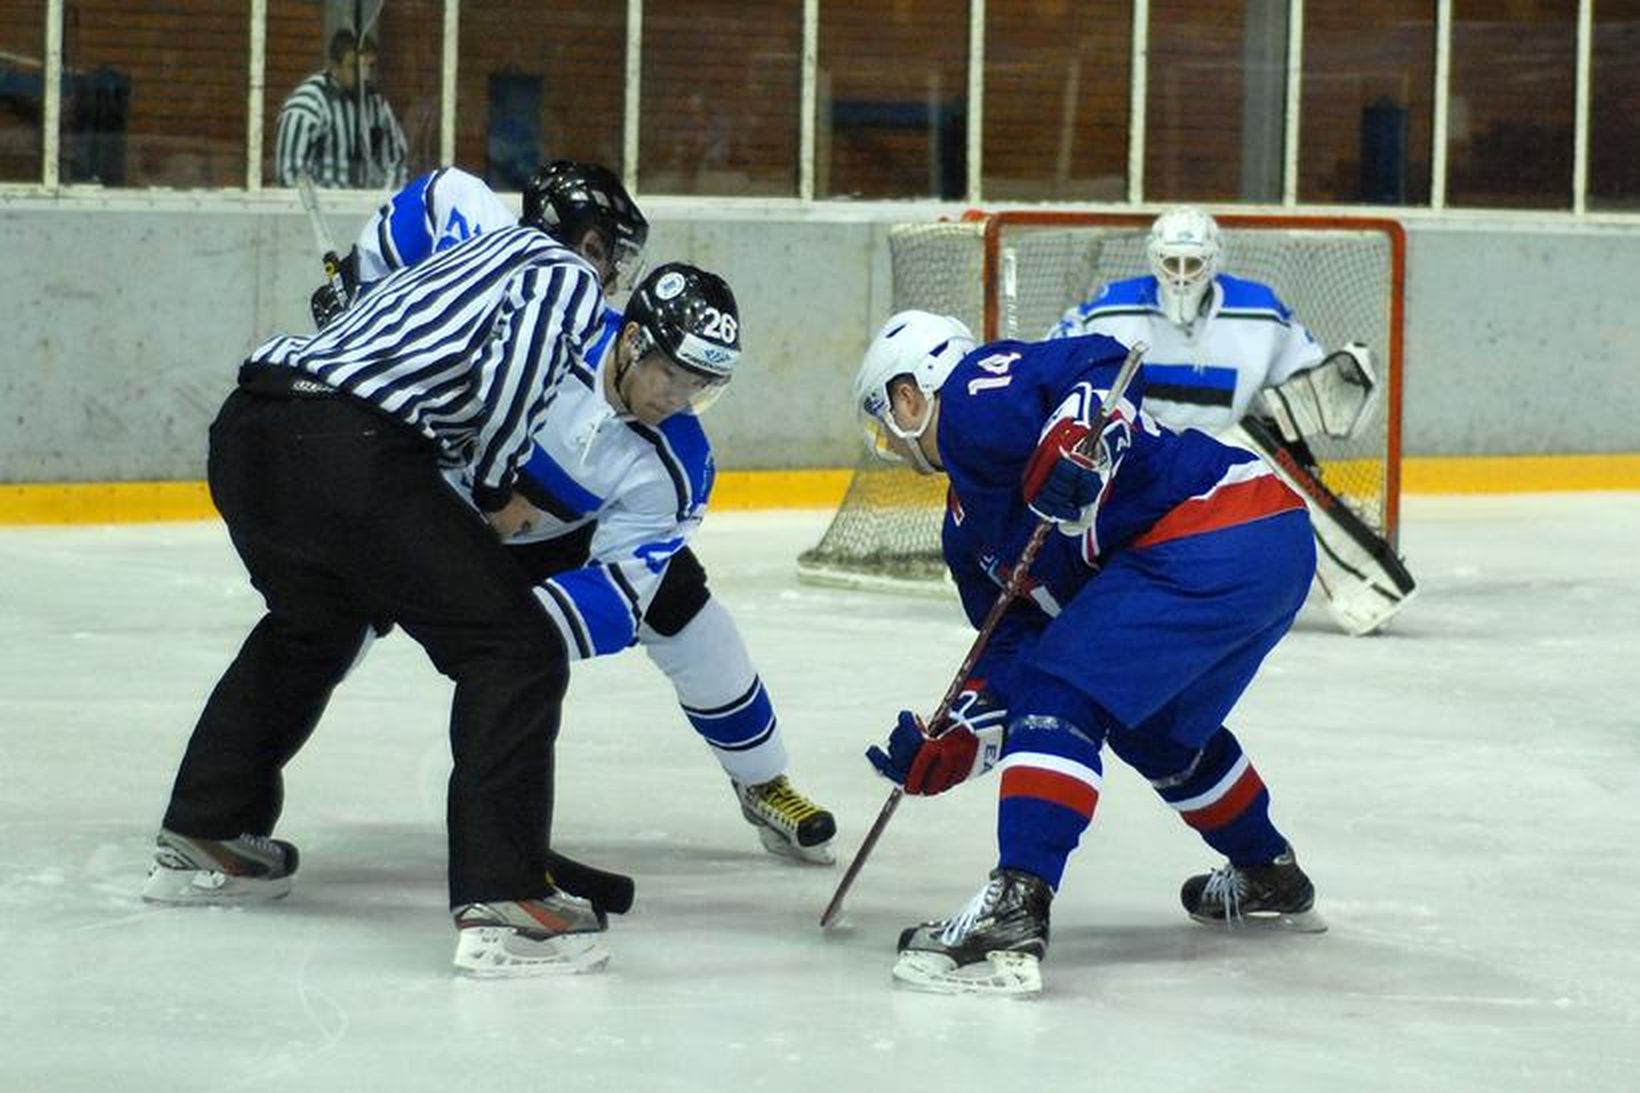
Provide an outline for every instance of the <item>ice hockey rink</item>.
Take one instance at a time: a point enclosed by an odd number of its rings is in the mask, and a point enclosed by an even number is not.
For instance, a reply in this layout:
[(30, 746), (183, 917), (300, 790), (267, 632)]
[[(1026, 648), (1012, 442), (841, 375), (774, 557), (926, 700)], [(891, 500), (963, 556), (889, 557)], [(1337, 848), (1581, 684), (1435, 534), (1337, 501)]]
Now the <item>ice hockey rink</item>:
[[(304, 863), (288, 900), (248, 909), (159, 910), (136, 899), (175, 764), (203, 697), (257, 616), (259, 605), (217, 524), (0, 529), (0, 720), (0, 1090), (34, 1091), (625, 1090), (1632, 1090), (1640, 1088), (1640, 717), (1640, 493), (1407, 498), (1402, 545), (1423, 591), (1386, 635), (1345, 638), (1309, 605), (1232, 720), (1274, 792), (1274, 812), (1317, 884), (1328, 934), (1221, 933), (1189, 922), (1177, 906), (1179, 882), (1216, 861), (1132, 773), (1110, 759), (1100, 812), (1056, 899), (1044, 995), (1028, 1001), (919, 995), (890, 985), (893, 944), (902, 925), (958, 910), (992, 865), (994, 781), (902, 806), (852, 893), (842, 927), (822, 933), (816, 922), (841, 873), (772, 860), (739, 816), (723, 774), (683, 721), (662, 678), (639, 650), (575, 669), (559, 749), (558, 846), (638, 879), (637, 906), (610, 930), (605, 974), (496, 983), (455, 978), (444, 893), (447, 684), (402, 635), (382, 641), (338, 692), (313, 741), (290, 767), (282, 835), (300, 844)], [(972, 637), (952, 603), (813, 588), (795, 582), (793, 558), (820, 535), (826, 513), (714, 513), (697, 543), (718, 594), (736, 614), (784, 721), (798, 786), (838, 813), (842, 857), (851, 857), (888, 791), (860, 756), (903, 706), (932, 707)]]

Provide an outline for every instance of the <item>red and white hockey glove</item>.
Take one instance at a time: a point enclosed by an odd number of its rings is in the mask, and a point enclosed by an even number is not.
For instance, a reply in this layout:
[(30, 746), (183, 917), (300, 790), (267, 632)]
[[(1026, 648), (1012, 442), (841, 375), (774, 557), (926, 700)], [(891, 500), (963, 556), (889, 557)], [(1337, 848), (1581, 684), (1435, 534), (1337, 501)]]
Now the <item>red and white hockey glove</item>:
[(881, 774), (903, 787), (909, 795), (936, 795), (974, 776), (989, 770), (1000, 758), (1005, 735), (1006, 709), (992, 704), (979, 683), (965, 689), (954, 702), (946, 723), (950, 726), (936, 737), (930, 738), (921, 718), (910, 711), (901, 711), (887, 742), (887, 750), (874, 745), (867, 750), (866, 757)]
[(1097, 500), (1132, 439), (1125, 419), (1111, 418), (1089, 453), (1079, 450), (1092, 431), (1088, 424), (1073, 418), (1061, 418), (1046, 429), (1025, 468), (1021, 490), (1030, 509), (1040, 517), (1054, 522), (1064, 534), (1078, 535), (1087, 530), (1095, 518)]

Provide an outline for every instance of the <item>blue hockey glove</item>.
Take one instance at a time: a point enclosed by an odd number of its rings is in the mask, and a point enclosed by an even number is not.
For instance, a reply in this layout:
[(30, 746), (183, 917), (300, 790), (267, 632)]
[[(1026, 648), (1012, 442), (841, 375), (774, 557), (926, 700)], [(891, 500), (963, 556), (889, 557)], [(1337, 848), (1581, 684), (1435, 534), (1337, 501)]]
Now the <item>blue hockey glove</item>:
[(964, 690), (952, 707), (947, 731), (929, 739), (921, 718), (909, 711), (901, 711), (887, 742), (887, 752), (875, 745), (868, 749), (865, 756), (881, 774), (903, 787), (911, 795), (935, 795), (991, 768), (1000, 758), (1005, 731), (1006, 710), (992, 705), (979, 687)]
[(1040, 517), (1054, 522), (1065, 534), (1078, 535), (1092, 525), (1099, 497), (1131, 439), (1127, 424), (1122, 418), (1111, 418), (1090, 453), (1079, 450), (1092, 430), (1085, 422), (1064, 417), (1048, 428), (1027, 464), (1022, 483), (1022, 492), (1031, 510)]

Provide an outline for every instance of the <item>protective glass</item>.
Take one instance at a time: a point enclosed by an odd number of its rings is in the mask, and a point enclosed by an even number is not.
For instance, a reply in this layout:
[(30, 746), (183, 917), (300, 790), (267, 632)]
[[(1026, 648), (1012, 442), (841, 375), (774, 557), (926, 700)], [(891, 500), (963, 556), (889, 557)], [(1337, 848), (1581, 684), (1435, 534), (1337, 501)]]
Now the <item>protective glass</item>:
[(881, 418), (862, 405), (857, 413), (867, 449), (873, 457), (888, 463), (905, 463), (911, 461), (906, 454), (908, 450), (915, 448), (916, 442), (925, 429), (931, 412), (931, 407), (914, 429), (904, 429), (890, 416)]
[(698, 415), (705, 412), (716, 402), (728, 385), (729, 376), (711, 376), (673, 361), (660, 352), (650, 352), (641, 359), (638, 366), (644, 372), (643, 379), (649, 390), (669, 404), (682, 408), (686, 406)]
[(587, 233), (580, 245), (580, 252), (599, 272), (605, 294), (610, 295), (620, 291), (630, 291), (638, 281), (643, 268), (641, 259), (642, 247), (629, 240), (617, 240), (612, 249), (602, 231), (594, 230)]

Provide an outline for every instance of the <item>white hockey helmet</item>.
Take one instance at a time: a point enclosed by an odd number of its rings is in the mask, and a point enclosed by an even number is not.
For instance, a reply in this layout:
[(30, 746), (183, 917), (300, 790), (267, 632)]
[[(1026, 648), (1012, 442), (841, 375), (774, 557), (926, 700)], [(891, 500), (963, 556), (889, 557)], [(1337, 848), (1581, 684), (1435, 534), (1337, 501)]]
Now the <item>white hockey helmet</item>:
[(892, 315), (879, 330), (865, 354), (854, 382), (854, 402), (869, 450), (882, 459), (896, 460), (900, 458), (887, 443), (888, 433), (909, 443), (914, 451), (932, 416), (932, 399), (921, 420), (913, 428), (902, 427), (893, 417), (889, 385), (898, 376), (910, 376), (925, 396), (933, 396), (963, 357), (975, 348), (975, 340), (968, 327), (958, 319), (919, 310), (905, 310)]
[(1157, 279), (1159, 302), (1168, 319), (1178, 325), (1187, 325), (1197, 317), (1204, 297), (1218, 272), (1222, 251), (1218, 226), (1214, 218), (1196, 206), (1181, 206), (1166, 210), (1153, 224), (1148, 238), (1147, 251), (1151, 270)]

